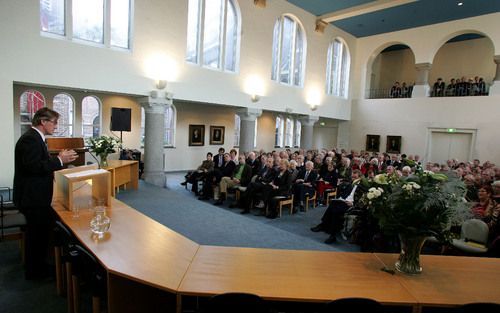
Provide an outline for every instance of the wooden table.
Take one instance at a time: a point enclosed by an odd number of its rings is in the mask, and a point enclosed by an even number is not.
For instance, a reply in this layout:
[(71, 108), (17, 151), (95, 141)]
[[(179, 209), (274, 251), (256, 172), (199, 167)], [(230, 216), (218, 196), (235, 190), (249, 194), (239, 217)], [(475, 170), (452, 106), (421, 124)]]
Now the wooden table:
[[(420, 259), (421, 265), (423, 269), (422, 273), (418, 275), (405, 275), (400, 273), (396, 273), (396, 277), (407, 290), (414, 296), (418, 304), (417, 312), (422, 307), (426, 306), (441, 307), (452, 307), (468, 303), (477, 302), (489, 302), (500, 303), (500, 259), (494, 258), (466, 257), (450, 256), (422, 255)], [(392, 254), (388, 254), (376, 253), (375, 255), (388, 267), (393, 268), (398, 255)]]
[(396, 305), (411, 306), (416, 301), (394, 276), (380, 270), (384, 266), (377, 257), (370, 253), (355, 253), (265, 249), (207, 246), (200, 246), (178, 290), (179, 294), (186, 295), (209, 296), (230, 291), (235, 292), (244, 292), (257, 294), (267, 300), (311, 302), (325, 302), (335, 299), (347, 297), (364, 297), (374, 299), (386, 305)]
[(106, 170), (110, 171), (112, 176), (111, 179), (112, 192), (112, 196), (115, 196), (116, 192), (119, 190), (120, 186), (124, 186), (126, 188), (132, 188), (136, 190), (138, 189), (139, 169), (139, 162), (131, 160), (108, 160), (108, 167), (105, 167)]

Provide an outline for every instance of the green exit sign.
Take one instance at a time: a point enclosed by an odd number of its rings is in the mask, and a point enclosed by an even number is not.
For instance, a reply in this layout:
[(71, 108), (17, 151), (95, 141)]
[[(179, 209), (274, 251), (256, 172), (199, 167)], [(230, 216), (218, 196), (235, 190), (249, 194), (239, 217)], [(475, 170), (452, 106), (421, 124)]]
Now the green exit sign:
[(456, 132), (456, 129), (454, 128), (449, 128), (448, 127), (447, 132), (451, 133)]

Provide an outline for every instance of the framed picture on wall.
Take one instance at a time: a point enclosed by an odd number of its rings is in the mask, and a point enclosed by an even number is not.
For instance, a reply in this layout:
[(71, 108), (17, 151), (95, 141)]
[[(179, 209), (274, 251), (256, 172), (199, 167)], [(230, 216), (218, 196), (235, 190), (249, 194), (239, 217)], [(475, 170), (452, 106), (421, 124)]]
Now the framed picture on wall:
[(366, 149), (364, 150), (371, 152), (377, 152), (379, 151), (380, 139), (380, 135), (367, 135), (366, 142)]
[(223, 126), (210, 126), (210, 145), (223, 145), (224, 143), (225, 127)]
[(388, 153), (395, 153), (399, 154), (401, 150), (401, 136), (387, 136), (386, 151)]
[(189, 125), (189, 146), (204, 146), (205, 129), (205, 125)]

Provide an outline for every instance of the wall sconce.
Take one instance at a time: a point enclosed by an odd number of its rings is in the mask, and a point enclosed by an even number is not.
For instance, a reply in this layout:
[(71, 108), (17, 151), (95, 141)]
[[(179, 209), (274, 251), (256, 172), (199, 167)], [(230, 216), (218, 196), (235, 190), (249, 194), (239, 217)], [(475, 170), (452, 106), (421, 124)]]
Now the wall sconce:
[(167, 81), (165, 80), (160, 79), (158, 80), (157, 80), (156, 84), (156, 88), (159, 90), (165, 89), (165, 88), (167, 85)]
[(317, 109), (321, 102), (321, 93), (319, 89), (315, 88), (313, 88), (308, 91), (306, 99), (306, 103), (309, 105), (311, 110), (313, 111), (317, 110)]
[(260, 96), (255, 94), (253, 95), (251, 95), (251, 101), (254, 102), (254, 103), (259, 101), (260, 100)]
[(316, 111), (318, 107), (318, 105), (311, 104), (310, 107), (311, 111)]
[(248, 77), (245, 81), (245, 83), (244, 87), (245, 93), (249, 94), (252, 102), (258, 102), (261, 98), (262, 95), (264, 95), (264, 85), (262, 80), (259, 76), (255, 75), (253, 75)]

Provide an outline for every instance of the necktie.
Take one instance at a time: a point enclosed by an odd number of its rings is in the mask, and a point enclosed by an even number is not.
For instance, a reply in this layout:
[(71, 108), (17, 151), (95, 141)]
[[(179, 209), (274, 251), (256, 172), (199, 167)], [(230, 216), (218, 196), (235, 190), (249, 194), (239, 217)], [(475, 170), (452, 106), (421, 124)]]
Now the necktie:
[(222, 167), (222, 163), (223, 159), (219, 154), (219, 167)]
[(304, 176), (304, 181), (306, 181), (308, 177), (309, 173), (309, 171), (306, 171), (305, 178)]

